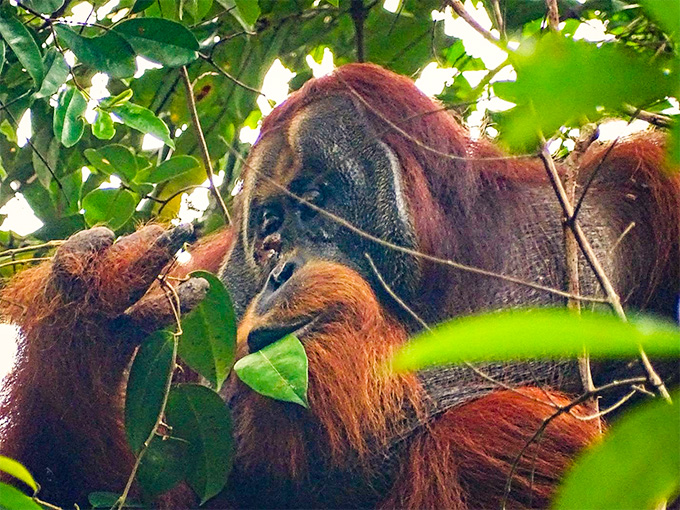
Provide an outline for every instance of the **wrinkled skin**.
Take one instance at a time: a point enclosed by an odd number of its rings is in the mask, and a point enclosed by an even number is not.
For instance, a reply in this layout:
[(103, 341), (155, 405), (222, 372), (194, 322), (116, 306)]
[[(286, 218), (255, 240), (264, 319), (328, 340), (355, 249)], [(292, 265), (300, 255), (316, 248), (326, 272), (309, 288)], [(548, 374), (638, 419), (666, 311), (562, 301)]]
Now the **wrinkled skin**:
[(339, 96), (314, 103), (297, 116), (292, 126), (270, 133), (259, 142), (251, 154), (244, 190), (239, 200), (238, 234), (221, 276), (234, 297), (237, 314), (241, 317), (258, 292), (258, 313), (264, 313), (274, 294), (306, 260), (313, 258), (337, 262), (355, 270), (380, 293), (381, 287), (365, 253), (375, 261), (383, 278), (395, 285), (394, 291), (410, 300), (413, 296), (419, 273), (419, 265), (414, 258), (364, 239), (340, 225), (328, 216), (308, 206), (297, 197), (347, 221), (368, 234), (404, 247), (415, 248), (415, 234), (404, 192), (399, 161), (388, 145), (380, 141), (361, 110), (347, 97)]

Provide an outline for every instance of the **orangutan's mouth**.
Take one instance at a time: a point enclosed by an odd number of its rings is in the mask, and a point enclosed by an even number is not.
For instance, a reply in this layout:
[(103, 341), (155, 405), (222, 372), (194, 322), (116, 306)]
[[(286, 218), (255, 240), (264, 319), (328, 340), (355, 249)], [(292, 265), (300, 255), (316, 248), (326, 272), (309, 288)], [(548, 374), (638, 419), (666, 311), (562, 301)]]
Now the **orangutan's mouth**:
[(290, 334), (296, 333), (299, 336), (303, 336), (317, 322), (319, 317), (302, 317), (285, 324), (265, 325), (255, 327), (249, 332), (247, 341), (250, 354), (258, 351)]

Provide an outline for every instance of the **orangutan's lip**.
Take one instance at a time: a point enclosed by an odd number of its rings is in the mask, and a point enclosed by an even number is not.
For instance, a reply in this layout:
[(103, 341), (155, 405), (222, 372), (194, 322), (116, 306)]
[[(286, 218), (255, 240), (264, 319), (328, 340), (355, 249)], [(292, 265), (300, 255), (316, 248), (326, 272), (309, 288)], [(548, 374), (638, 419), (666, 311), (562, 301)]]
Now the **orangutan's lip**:
[(298, 337), (304, 335), (317, 320), (319, 318), (302, 317), (286, 324), (266, 325), (260, 326), (253, 329), (249, 332), (247, 340), (249, 352), (254, 353), (290, 334), (297, 333)]

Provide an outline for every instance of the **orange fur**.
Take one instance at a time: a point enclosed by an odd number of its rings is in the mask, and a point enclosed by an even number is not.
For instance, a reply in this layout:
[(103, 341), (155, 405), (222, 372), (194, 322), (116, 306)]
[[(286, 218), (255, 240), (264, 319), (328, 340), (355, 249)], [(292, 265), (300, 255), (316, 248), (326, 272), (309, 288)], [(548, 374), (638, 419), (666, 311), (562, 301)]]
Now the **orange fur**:
[[(251, 307), (238, 329), (240, 355), (247, 353), (245, 344), (248, 333), (256, 327), (268, 324), (284, 324), (296, 318), (322, 316), (321, 320), (313, 325), (309, 333), (300, 335), (309, 359), (309, 396), (311, 420), (319, 426), (320, 437), (334, 465), (343, 466), (352, 458), (364, 459), (394, 436), (407, 410), (418, 411), (421, 406), (421, 389), (414, 376), (388, 376), (383, 367), (394, 348), (402, 344), (406, 337), (404, 329), (384, 314), (370, 286), (356, 273), (345, 266), (326, 262), (309, 262), (289, 281), (290, 299), (282, 300), (264, 316), (256, 317)], [(239, 420), (243, 420), (239, 447), (244, 463), (253, 467), (269, 469), (297, 478), (306, 473), (307, 458), (303, 430), (299, 422), (308, 411), (284, 412), (286, 405), (259, 397), (238, 382), (236, 391), (245, 402), (239, 406)], [(280, 457), (283, 461), (280, 466), (275, 465)], [(260, 448), (262, 444), (270, 445), (265, 449)], [(271, 451), (280, 449), (280, 455)]]
[[(149, 225), (109, 247), (95, 252), (83, 251), (78, 243), (64, 245), (53, 260), (22, 272), (3, 289), (0, 295), (0, 319), (21, 326), (21, 336), (17, 366), (7, 379), (0, 412), (4, 418), (2, 430), (2, 453), (23, 462), (32, 471), (43, 487), (42, 495), (54, 503), (70, 505), (74, 502), (85, 503), (87, 494), (93, 490), (121, 491), (131, 471), (133, 457), (127, 445), (122, 422), (126, 372), (135, 349), (126, 330), (119, 330), (112, 318), (119, 316), (155, 278), (169, 256), (168, 252), (155, 246), (154, 242), (165, 231), (161, 226)], [(220, 239), (217, 249), (224, 249), (224, 240)], [(215, 247), (203, 251), (214, 253)]]
[[(226, 497), (236, 504), (319, 506), (379, 506), (383, 508), (500, 508), (512, 461), (553, 408), (537, 401), (548, 397), (536, 388), (497, 392), (462, 404), (431, 420), (431, 403), (415, 375), (390, 376), (381, 369), (387, 357), (407, 339), (406, 330), (379, 302), (369, 284), (348, 267), (325, 261), (307, 261), (280, 290), (272, 308), (260, 316), (252, 303), (238, 330), (239, 356), (246, 354), (248, 334), (260, 327), (290, 324), (304, 317), (313, 321), (298, 332), (310, 359), (309, 409), (261, 397), (232, 377), (225, 390), (235, 418), (237, 457)], [(51, 262), (21, 273), (0, 295), (0, 317), (21, 326), (25, 340), (1, 410), (4, 419), (2, 452), (25, 462), (43, 485), (50, 503), (82, 503), (90, 490), (120, 491), (131, 469), (132, 457), (126, 444), (122, 424), (122, 392), (134, 345), (113, 324), (159, 271), (163, 255), (155, 252), (153, 243), (163, 229), (150, 225), (103, 252), (85, 254), (63, 247), (59, 266)], [(418, 92), (410, 81), (371, 65), (349, 65), (329, 76), (310, 82), (264, 120), (262, 133), (286, 127), (309, 103), (332, 94), (349, 94), (347, 84), (378, 112), (366, 111), (375, 130), (397, 155), (420, 251), (448, 259), (471, 257), (472, 264), (482, 268), (506, 255), (503, 235), (524, 215), (522, 189), (547, 190), (540, 162), (526, 159), (482, 161), (473, 158), (502, 155), (489, 141), (473, 141), (461, 125)], [(680, 178), (663, 181), (657, 171), (663, 156), (661, 136), (619, 142), (594, 183), (602, 206), (623, 203), (604, 211), (640, 223), (640, 232), (623, 240), (623, 256), (636, 261), (622, 265), (623, 280), (635, 291), (628, 304), (643, 306), (652, 294), (677, 292)], [(507, 501), (511, 508), (545, 507), (561, 474), (577, 450), (598, 436), (597, 424), (560, 415), (520, 460)], [(456, 279), (460, 274), (444, 266), (424, 263), (415, 305), (439, 318), (492, 305), (477, 280)], [(189, 265), (172, 269), (174, 275), (183, 276), (195, 267), (217, 271), (232, 240), (231, 230), (196, 245)], [(427, 150), (385, 125), (384, 119), (398, 125), (421, 144), (466, 158), (448, 159)], [(603, 159), (606, 147), (594, 147), (584, 156), (583, 173), (587, 176)], [(186, 486), (163, 498), (162, 506), (187, 506)], [(562, 406), (568, 398), (553, 392), (550, 397)], [(668, 310), (668, 297), (657, 303), (659, 311)], [(556, 262), (561, 255), (553, 250), (547, 262)], [(503, 204), (502, 217), (489, 214)], [(295, 168), (284, 164), (288, 180)], [(150, 315), (164, 310), (148, 307)], [(64, 286), (56, 273), (67, 276)]]
[[(448, 411), (421, 433), (412, 445), (395, 491), (380, 507), (385, 508), (445, 508), (453, 510), (501, 508), (504, 500), (506, 485), (516, 458), (543, 421), (556, 411), (549, 403), (548, 398), (558, 406), (566, 405), (569, 401), (568, 397), (553, 392), (548, 396), (539, 388), (523, 388), (515, 392), (499, 391)], [(599, 429), (596, 420), (580, 421), (565, 413), (550, 422), (541, 436), (529, 446), (520, 458), (513, 476), (506, 503), (508, 508), (543, 508), (547, 506), (553, 490), (578, 450), (598, 437)], [(585, 408), (578, 408), (574, 410), (585, 416)]]

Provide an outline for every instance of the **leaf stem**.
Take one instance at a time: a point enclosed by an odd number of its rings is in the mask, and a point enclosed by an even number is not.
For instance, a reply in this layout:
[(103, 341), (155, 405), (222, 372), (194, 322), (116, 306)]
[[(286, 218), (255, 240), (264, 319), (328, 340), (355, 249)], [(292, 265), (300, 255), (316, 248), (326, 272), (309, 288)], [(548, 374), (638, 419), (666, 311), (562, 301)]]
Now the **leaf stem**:
[(170, 366), (167, 376), (166, 383), (160, 409), (155, 422), (149, 434), (137, 456), (123, 492), (114, 505), (112, 510), (121, 510), (124, 506), (135, 479), (138, 470), (142, 460), (158, 430), (162, 423), (170, 393), (177, 362), (179, 337), (182, 335), (182, 330), (180, 318), (180, 298), (176, 291), (164, 278), (160, 278), (159, 282), (167, 297), (175, 318), (177, 331), (173, 334), (173, 347)]

